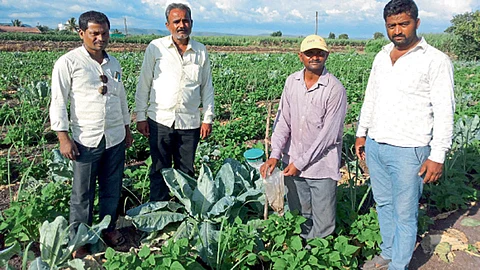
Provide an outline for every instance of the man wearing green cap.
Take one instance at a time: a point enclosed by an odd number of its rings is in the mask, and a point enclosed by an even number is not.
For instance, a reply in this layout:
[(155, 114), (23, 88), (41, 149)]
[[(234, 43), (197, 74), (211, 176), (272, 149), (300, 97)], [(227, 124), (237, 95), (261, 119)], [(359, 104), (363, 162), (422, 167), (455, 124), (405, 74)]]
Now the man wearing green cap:
[(287, 197), (290, 210), (297, 210), (308, 220), (303, 224), (301, 236), (306, 239), (328, 236), (335, 230), (336, 192), (337, 182), (340, 178), (341, 149), (344, 120), (347, 108), (346, 91), (341, 82), (324, 67), (329, 54), (329, 51), (324, 39), (316, 35), (309, 35), (302, 41), (299, 56), (300, 61), (304, 64), (304, 69), (290, 75), (286, 81), (278, 110), (271, 142), (272, 150), (270, 157), (260, 168), (261, 175), (265, 178), (272, 173), (280, 157), (284, 164), (285, 184), (288, 190)]

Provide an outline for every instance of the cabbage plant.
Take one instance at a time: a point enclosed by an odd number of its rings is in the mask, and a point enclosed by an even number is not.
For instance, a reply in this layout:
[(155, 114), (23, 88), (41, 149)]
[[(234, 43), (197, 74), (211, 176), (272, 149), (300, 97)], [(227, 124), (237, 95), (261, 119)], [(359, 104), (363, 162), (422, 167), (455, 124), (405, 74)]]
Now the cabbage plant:
[(161, 231), (168, 223), (181, 222), (174, 234), (174, 239), (186, 238), (190, 239), (204, 261), (211, 266), (215, 266), (218, 247), (218, 242), (221, 231), (221, 223), (225, 221), (232, 221), (237, 216), (243, 216), (247, 211), (252, 211), (260, 216), (265, 202), (262, 181), (256, 171), (232, 159), (226, 159), (224, 164), (214, 178), (208, 166), (203, 165), (196, 180), (183, 172), (170, 168), (162, 171), (166, 183), (178, 202), (149, 202), (127, 211), (127, 219), (132, 220), (137, 229), (147, 232)]

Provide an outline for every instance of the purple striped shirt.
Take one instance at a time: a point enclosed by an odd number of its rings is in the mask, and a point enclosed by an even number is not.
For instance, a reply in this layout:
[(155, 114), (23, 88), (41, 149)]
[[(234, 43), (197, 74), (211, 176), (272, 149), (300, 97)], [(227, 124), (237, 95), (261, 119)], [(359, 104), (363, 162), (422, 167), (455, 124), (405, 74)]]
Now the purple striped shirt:
[(339, 170), (341, 162), (343, 128), (347, 105), (346, 91), (341, 82), (324, 68), (323, 72), (317, 82), (308, 90), (304, 80), (304, 69), (292, 74), (287, 78), (278, 110), (271, 141), (272, 149), (270, 157), (280, 159), (283, 154), (283, 162), (288, 164), (293, 162), (296, 168), (300, 170), (300, 177), (316, 179), (327, 178), (339, 180), (341, 176)]

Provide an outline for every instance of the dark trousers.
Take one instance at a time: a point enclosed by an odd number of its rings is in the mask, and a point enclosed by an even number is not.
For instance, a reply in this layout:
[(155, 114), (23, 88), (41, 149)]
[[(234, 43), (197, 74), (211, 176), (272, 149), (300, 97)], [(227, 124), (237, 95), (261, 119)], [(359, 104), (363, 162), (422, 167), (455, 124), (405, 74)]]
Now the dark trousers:
[(174, 168), (194, 177), (194, 163), (195, 153), (200, 137), (200, 128), (195, 129), (183, 130), (175, 129), (156, 122), (149, 118), (148, 121), (150, 134), (149, 138), (150, 150), (152, 159), (152, 163), (150, 171), (150, 201), (164, 201), (169, 199), (169, 190), (161, 172), (165, 168), (171, 168), (173, 161)]
[(85, 223), (92, 226), (93, 216), (93, 210), (96, 186), (96, 180), (98, 175), (99, 195), (99, 215), (101, 220), (107, 215), (111, 216), (111, 222), (107, 230), (114, 230), (117, 217), (117, 209), (121, 193), (122, 182), (125, 158), (125, 140), (117, 145), (107, 149), (105, 147), (105, 138), (102, 139), (98, 147), (86, 147), (75, 141), (80, 154), (73, 163), (74, 177), (70, 202), (70, 224), (72, 224), (70, 232), (70, 237), (74, 236), (80, 223)]

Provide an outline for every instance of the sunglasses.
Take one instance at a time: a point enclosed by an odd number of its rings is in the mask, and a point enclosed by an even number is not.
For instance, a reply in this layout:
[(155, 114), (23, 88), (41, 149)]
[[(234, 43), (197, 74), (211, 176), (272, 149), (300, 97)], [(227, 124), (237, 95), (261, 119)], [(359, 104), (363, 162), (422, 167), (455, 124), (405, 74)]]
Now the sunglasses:
[(105, 75), (100, 75), (99, 77), (101, 81), (104, 85), (100, 86), (100, 88), (98, 90), (99, 93), (103, 95), (105, 95), (107, 93), (108, 89), (106, 83), (108, 83), (108, 77)]

